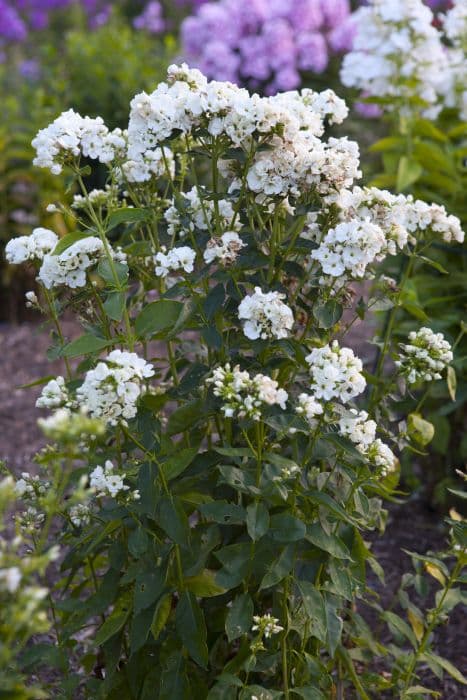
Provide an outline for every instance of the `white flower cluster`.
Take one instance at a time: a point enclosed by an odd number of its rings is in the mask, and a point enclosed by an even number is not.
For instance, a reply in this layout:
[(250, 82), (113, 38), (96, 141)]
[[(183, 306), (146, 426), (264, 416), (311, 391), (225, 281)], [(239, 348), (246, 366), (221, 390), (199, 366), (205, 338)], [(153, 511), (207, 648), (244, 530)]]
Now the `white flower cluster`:
[(71, 203), (71, 208), (77, 210), (86, 209), (90, 203), (95, 208), (103, 207), (107, 207), (112, 203), (116, 203), (118, 196), (118, 188), (114, 185), (107, 184), (105, 189), (93, 189), (87, 193), (87, 197), (77, 194), (74, 195), (72, 205)]
[(333, 341), (332, 345), (326, 345), (320, 348), (314, 348), (306, 358), (312, 379), (311, 388), (316, 398), (327, 400), (337, 398), (344, 403), (363, 392), (366, 385), (365, 379), (361, 373), (362, 369), (362, 361), (356, 357), (350, 348), (340, 348), (337, 341)]
[(123, 133), (119, 128), (110, 132), (100, 117), (95, 118), (83, 117), (72, 109), (64, 112), (47, 127), (39, 131), (32, 144), (36, 151), (36, 156), (33, 162), (36, 166), (49, 169), (53, 174), (61, 174), (64, 164), (81, 155), (92, 159), (96, 159), (103, 163), (110, 163), (120, 153), (125, 149), (126, 143)]
[(90, 416), (98, 418), (111, 425), (115, 425), (120, 422), (125, 423), (137, 414), (136, 402), (143, 391), (143, 382), (154, 375), (154, 367), (135, 353), (118, 350), (114, 350), (93, 369), (87, 372), (83, 383), (77, 390), (76, 395), (78, 403), (88, 412)]
[[(329, 90), (319, 94), (307, 89), (300, 92), (294, 91), (263, 98), (227, 82), (208, 81), (198, 70), (191, 70), (185, 64), (168, 68), (168, 81), (160, 83), (152, 94), (138, 94), (132, 101), (128, 132), (128, 157), (132, 164), (145, 162), (164, 140), (178, 133), (196, 136), (197, 129), (204, 128), (213, 136), (226, 136), (233, 146), (250, 148), (251, 138), (269, 139), (270, 151), (257, 154), (248, 174), (247, 182), (252, 191), (269, 196), (278, 195), (283, 196), (316, 187), (325, 192), (339, 185), (348, 187), (359, 173), (358, 147), (345, 139), (330, 139), (328, 143), (321, 142), (325, 119), (332, 123), (339, 123), (348, 115), (345, 103)], [(226, 175), (236, 167), (236, 161), (225, 161), (223, 171)], [(233, 181), (231, 191), (237, 189), (239, 182)]]
[(454, 46), (465, 49), (467, 42), (467, 6), (464, 0), (458, 0), (453, 3), (451, 8), (445, 15), (441, 17), (445, 36), (451, 41)]
[(196, 253), (193, 249), (187, 246), (182, 246), (180, 247), (171, 249), (167, 254), (165, 247), (153, 257), (156, 264), (155, 271), (156, 276), (162, 277), (166, 277), (170, 272), (175, 271), (183, 270), (188, 273), (193, 272)]
[(323, 405), (313, 396), (302, 392), (298, 397), (297, 402), (296, 413), (304, 416), (309, 423), (313, 425), (316, 416), (323, 414)]
[(88, 524), (91, 519), (91, 515), (92, 511), (90, 505), (86, 504), (79, 504), (74, 505), (69, 508), (68, 513), (70, 520), (75, 527), (82, 527)]
[(435, 119), (441, 108), (440, 97), (444, 91), (448, 62), (440, 34), (433, 25), (433, 13), (421, 0), (369, 0), (368, 5), (357, 10), (353, 16), (356, 33), (352, 51), (344, 57), (340, 78), (345, 86), (358, 88), (368, 95), (378, 97), (391, 98), (392, 102), (388, 109), (400, 108), (406, 113), (410, 111), (410, 99), (420, 100), (426, 105), (424, 116)]
[(119, 180), (126, 180), (132, 183), (143, 183), (148, 181), (153, 177), (164, 177), (173, 178), (175, 174), (175, 161), (174, 156), (170, 148), (166, 147), (162, 148), (157, 147), (156, 149), (146, 151), (143, 157), (139, 156), (135, 159), (126, 160), (123, 164), (121, 170), (117, 169), (116, 175)]
[(42, 390), (41, 394), (38, 398), (35, 405), (39, 408), (58, 408), (66, 405), (69, 401), (69, 395), (66, 386), (65, 380), (63, 376), (57, 376), (57, 377), (49, 381)]
[[(108, 459), (103, 467), (99, 465), (90, 473), (90, 487), (95, 493), (97, 497), (102, 497), (109, 496), (113, 498), (129, 490), (129, 486), (124, 484), (123, 480), (127, 474), (115, 474), (113, 463)], [(137, 491), (132, 494), (136, 500), (140, 497)]]
[(209, 240), (203, 255), (205, 263), (209, 264), (217, 260), (221, 263), (219, 264), (226, 266), (232, 264), (236, 259), (240, 251), (245, 245), (239, 235), (234, 231), (227, 231), (219, 238), (213, 238)]
[(26, 499), (27, 498), (32, 498), (44, 496), (50, 488), (50, 482), (45, 481), (40, 479), (40, 477), (36, 475), (32, 475), (27, 472), (21, 472), (21, 478), (16, 481), (14, 489), (15, 495), (20, 498)]
[(398, 461), (396, 457), (390, 448), (377, 437), (366, 449), (364, 453), (366, 457), (379, 471), (384, 478), (396, 470)]
[(278, 624), (279, 620), (271, 615), (270, 614), (266, 614), (262, 616), (254, 616), (253, 619), (254, 624), (252, 627), (252, 631), (257, 632), (261, 636), (268, 638), (275, 634), (280, 633), (284, 628)]
[(221, 408), (226, 417), (230, 418), (236, 416), (240, 418), (247, 417), (258, 421), (261, 416), (261, 407), (265, 404), (269, 406), (277, 405), (284, 410), (288, 395), (286, 391), (280, 388), (276, 381), (262, 374), (251, 377), (247, 371), (241, 371), (238, 365), (232, 369), (230, 363), (224, 366), (216, 368), (206, 381), (207, 385), (213, 385), (214, 395), (219, 397), (225, 402)]
[(342, 416), (338, 422), (340, 433), (355, 443), (358, 449), (363, 452), (373, 443), (375, 439), (377, 426), (375, 421), (370, 419), (365, 411), (358, 411), (355, 409), (350, 409), (349, 414)]
[(82, 287), (86, 285), (86, 271), (97, 263), (104, 253), (104, 246), (100, 238), (94, 236), (90, 236), (75, 242), (58, 255), (48, 254), (44, 257), (41, 267), (39, 271), (38, 278), (44, 285), (48, 289), (62, 285), (72, 288)]
[(43, 260), (44, 256), (52, 251), (57, 245), (59, 238), (53, 231), (45, 228), (37, 228), (28, 236), (23, 236), (11, 239), (7, 244), (5, 250), (6, 260), (12, 264), (20, 264), (28, 261), (39, 260)]
[(465, 74), (465, 70), (467, 47), (467, 6), (464, 0), (457, 0), (442, 19), (442, 28), (446, 37), (451, 44), (447, 52), (449, 64), (449, 70), (446, 75), (445, 92), (445, 102), (447, 107), (455, 107), (460, 110), (460, 120), (467, 121), (467, 88)]
[(193, 187), (190, 191), (183, 193), (183, 205), (177, 207), (173, 202), (165, 212), (164, 217), (168, 225), (168, 234), (172, 237), (178, 236), (183, 237), (197, 230), (215, 232), (216, 228), (215, 217), (219, 218), (219, 224), (222, 230), (228, 229), (233, 225), (236, 231), (242, 226), (237, 216), (236, 222), (232, 224), (234, 217), (234, 209), (231, 201), (224, 199), (217, 200), (217, 211), (213, 200), (205, 198), (206, 191), (202, 188)]
[(77, 443), (82, 451), (87, 450), (89, 446), (85, 443), (86, 438), (92, 441), (97, 437), (103, 435), (105, 431), (105, 424), (101, 421), (95, 418), (90, 418), (84, 408), (78, 411), (74, 411), (67, 407), (60, 407), (50, 417), (38, 419), (38, 424), (46, 436), (54, 440)]
[(5, 568), (0, 569), (0, 590), (4, 590), (10, 593), (15, 593), (18, 589), (22, 579), (22, 573), (18, 566), (12, 566), (11, 567)]
[(412, 331), (407, 338), (411, 341), (407, 344), (401, 344), (401, 351), (395, 364), (410, 384), (420, 381), (428, 381), (440, 379), (442, 371), (449, 365), (453, 358), (453, 354), (449, 342), (445, 340), (442, 333), (435, 333), (429, 328), (423, 327), (418, 331)]
[[(262, 196), (275, 196), (286, 197), (290, 195), (299, 196), (305, 192), (316, 188), (323, 195), (341, 188), (351, 186), (355, 178), (360, 177), (358, 144), (345, 138), (330, 138), (327, 143), (305, 132), (300, 132), (290, 141), (275, 136), (271, 141), (271, 149), (257, 154), (247, 176), (247, 184), (252, 191)], [(235, 162), (225, 160), (220, 172), (229, 177), (235, 176)], [(240, 179), (234, 179), (230, 187), (233, 192), (241, 186)]]
[(411, 195), (406, 196), (402, 194), (395, 195), (385, 190), (356, 186), (351, 190), (343, 190), (329, 200), (336, 202), (340, 210), (340, 216), (345, 221), (358, 219), (367, 220), (380, 227), (384, 234), (386, 241), (384, 252), (393, 255), (406, 246), (412, 235), (422, 232), (430, 231), (434, 234), (439, 235), (446, 242), (463, 242), (464, 236), (459, 219), (452, 215), (448, 215), (444, 207), (437, 204), (429, 204), (420, 200), (414, 200)]
[(255, 292), (251, 295), (245, 297), (241, 302), (238, 309), (238, 315), (240, 320), (244, 321), (243, 328), (245, 336), (252, 340), (272, 338), (286, 338), (292, 328), (294, 320), (292, 310), (282, 300), (286, 296), (278, 292), (271, 292), (263, 293), (260, 287), (255, 287)]
[(311, 252), (311, 258), (319, 262), (325, 275), (333, 277), (340, 277), (344, 275), (355, 278), (364, 278), (368, 264), (382, 259), (386, 241), (384, 234), (380, 227), (367, 220), (354, 219), (347, 222), (340, 223), (334, 228), (329, 229), (319, 247)]

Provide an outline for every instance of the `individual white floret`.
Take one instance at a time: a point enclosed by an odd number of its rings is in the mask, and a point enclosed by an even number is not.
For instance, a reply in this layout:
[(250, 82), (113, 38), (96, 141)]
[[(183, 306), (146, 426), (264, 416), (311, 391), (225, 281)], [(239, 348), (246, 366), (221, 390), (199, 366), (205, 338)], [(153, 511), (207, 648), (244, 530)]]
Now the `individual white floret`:
[(255, 292), (242, 300), (239, 306), (238, 313), (239, 318), (243, 323), (244, 335), (250, 339), (284, 338), (288, 336), (293, 325), (294, 320), (292, 310), (282, 300), (286, 296), (278, 292), (262, 292), (261, 288), (255, 286)]

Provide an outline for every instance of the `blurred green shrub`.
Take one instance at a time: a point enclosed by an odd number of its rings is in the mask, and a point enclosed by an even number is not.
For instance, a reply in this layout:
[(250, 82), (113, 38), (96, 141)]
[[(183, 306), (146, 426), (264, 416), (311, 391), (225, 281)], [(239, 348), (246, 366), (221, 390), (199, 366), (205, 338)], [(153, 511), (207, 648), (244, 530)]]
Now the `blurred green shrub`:
[[(0, 311), (0, 320), (17, 319), (23, 306), (24, 292), (31, 288), (34, 281), (5, 266), (3, 253), (4, 243), (14, 236), (27, 234), (37, 225), (51, 226), (57, 233), (66, 232), (66, 224), (57, 213), (52, 216), (46, 212), (46, 204), (62, 198), (67, 182), (49, 176), (32, 165), (33, 151), (30, 144), (35, 134), (62, 111), (71, 108), (94, 117), (99, 113), (110, 127), (125, 127), (129, 101), (137, 92), (150, 88), (159, 82), (175, 52), (175, 40), (169, 34), (159, 38), (133, 29), (128, 19), (114, 12), (108, 23), (95, 31), (89, 31), (78, 13), (67, 19), (77, 27), (66, 32), (62, 20), (40, 35), (40, 43), (16, 49), (0, 67), (0, 93), (2, 97), (2, 121), (0, 125), (0, 294), (4, 302)], [(25, 59), (35, 68), (36, 75), (21, 75)]]
[[(414, 459), (405, 459), (405, 478), (414, 486), (422, 484), (430, 501), (436, 506), (444, 506), (448, 496), (448, 489), (457, 483), (456, 470), (462, 469), (467, 459), (467, 412), (467, 248), (460, 244), (448, 246), (439, 243), (430, 251), (430, 259), (419, 259), (404, 286), (401, 305), (386, 312), (383, 327), (393, 316), (395, 334), (402, 339), (412, 330), (419, 328), (430, 317), (433, 329), (442, 332), (456, 347), (456, 360), (448, 384), (432, 386), (423, 400), (423, 414), (435, 427), (434, 439), (427, 449), (431, 453), (430, 469), (423, 472), (423, 477), (413, 472)], [(467, 126), (454, 110), (445, 110), (435, 122), (419, 119), (389, 118), (387, 136), (374, 144), (370, 150), (381, 157), (382, 171), (373, 178), (370, 184), (401, 192), (412, 193), (414, 197), (438, 203), (460, 218), (464, 231), (467, 230), (467, 202), (465, 195), (467, 184)], [(392, 259), (387, 273), (400, 280), (402, 272), (399, 259)]]

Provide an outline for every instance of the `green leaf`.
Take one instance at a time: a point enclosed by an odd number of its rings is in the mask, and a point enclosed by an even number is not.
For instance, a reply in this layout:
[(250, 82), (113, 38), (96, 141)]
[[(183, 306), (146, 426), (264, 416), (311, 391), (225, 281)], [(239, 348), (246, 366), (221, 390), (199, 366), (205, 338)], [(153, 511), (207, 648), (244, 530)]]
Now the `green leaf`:
[(218, 284), (211, 289), (205, 300), (203, 305), (204, 311), (208, 320), (211, 320), (215, 314), (222, 306), (224, 302), (225, 298), (225, 292), (223, 284)]
[(317, 688), (310, 686), (305, 686), (301, 687), (292, 688), (291, 692), (297, 695), (305, 700), (325, 700), (324, 694)]
[(94, 235), (92, 232), (85, 232), (75, 231), (67, 234), (60, 239), (57, 244), (52, 253), (52, 255), (59, 255), (72, 245), (77, 242)]
[(225, 593), (226, 589), (218, 584), (215, 579), (216, 573), (218, 573), (205, 568), (201, 573), (195, 576), (184, 578), (184, 587), (198, 597), (205, 598), (215, 597)]
[(197, 399), (177, 408), (169, 417), (167, 428), (168, 435), (171, 436), (185, 431), (204, 416), (204, 401)]
[(343, 312), (343, 308), (341, 304), (332, 299), (320, 304), (318, 304), (313, 307), (313, 315), (317, 322), (319, 327), (325, 329), (331, 328), (341, 319)]
[(336, 535), (328, 535), (323, 529), (320, 523), (315, 523), (308, 527), (305, 538), (317, 547), (339, 559), (351, 559), (350, 553), (345, 544)]
[(149, 634), (151, 623), (151, 617), (147, 613), (147, 611), (143, 610), (139, 614), (134, 616), (131, 623), (130, 638), (130, 650), (132, 654), (136, 653), (146, 642)]
[(202, 504), (199, 509), (203, 516), (210, 520), (220, 524), (240, 524), (244, 522), (246, 517), (246, 512), (244, 508), (236, 504), (225, 502), (227, 501), (217, 501), (210, 503)]
[(141, 526), (137, 526), (130, 534), (128, 538), (128, 547), (129, 551), (135, 558), (139, 557), (147, 551), (148, 547), (149, 539), (147, 533)]
[(255, 456), (251, 448), (243, 448), (221, 447), (216, 447), (214, 451), (224, 456), (239, 457), (250, 457)]
[(326, 593), (325, 598), (326, 626), (327, 634), (327, 646), (330, 656), (334, 657), (336, 649), (340, 642), (343, 628), (343, 621), (337, 612), (337, 605), (334, 597), (330, 596)]
[(124, 223), (132, 223), (146, 221), (151, 218), (151, 210), (149, 209), (127, 207), (119, 209), (111, 213), (108, 219), (107, 226), (107, 231), (111, 230), (117, 226)]
[(96, 646), (100, 646), (119, 632), (125, 624), (130, 614), (131, 610), (130, 597), (129, 593), (126, 593), (118, 599), (114, 609), (110, 615), (99, 629), (96, 634), (94, 641)]
[(151, 606), (160, 597), (165, 585), (165, 572), (161, 566), (152, 571), (147, 571), (138, 575), (136, 578), (134, 588), (134, 602), (133, 602), (135, 614)]
[(103, 258), (99, 263), (97, 271), (100, 276), (106, 281), (109, 286), (118, 288), (121, 290), (126, 284), (129, 272), (126, 264), (114, 261), (112, 266), (107, 258)]
[[(189, 685), (185, 670), (185, 660), (182, 653), (176, 653), (168, 659), (166, 667), (163, 672), (161, 677), (158, 700), (187, 700), (191, 697)], [(149, 697), (154, 698), (154, 687), (152, 693)]]
[(467, 680), (463, 674), (448, 660), (432, 652), (426, 652), (420, 657), (424, 659), (429, 662), (431, 661), (437, 664), (459, 683), (463, 685), (467, 685)]
[(329, 562), (328, 569), (332, 583), (333, 592), (343, 597), (347, 600), (353, 602), (353, 589), (350, 575), (347, 569), (343, 568), (341, 562), (332, 560)]
[(278, 558), (273, 561), (269, 566), (267, 572), (261, 581), (260, 590), (276, 585), (278, 583), (289, 574), (293, 567), (294, 563), (294, 555), (295, 549), (294, 545), (288, 545), (281, 553)]
[(398, 615), (390, 611), (385, 611), (382, 615), (382, 617), (388, 624), (390, 628), (393, 633), (395, 632), (401, 635), (411, 642), (411, 643), (416, 650), (417, 646), (417, 641), (413, 632), (409, 625)]
[(263, 503), (256, 501), (247, 507), (247, 514), (246, 521), (248, 533), (251, 539), (255, 542), (265, 535), (269, 527), (269, 512)]
[(426, 420), (418, 413), (412, 413), (408, 415), (407, 424), (407, 430), (409, 437), (422, 446), (429, 444), (433, 439), (435, 432), (435, 428), (433, 424)]
[(286, 513), (273, 515), (270, 522), (271, 536), (276, 540), (280, 542), (294, 542), (304, 539), (306, 532), (306, 526), (302, 521), (295, 517)]
[(456, 401), (457, 379), (455, 370), (452, 366), (448, 366), (447, 371), (447, 385), (449, 394), (452, 401)]
[(235, 598), (227, 614), (225, 625), (226, 632), (229, 642), (231, 642), (244, 634), (248, 633), (251, 628), (254, 609), (253, 602), (249, 594), (244, 593)]
[(138, 337), (142, 338), (146, 338), (173, 326), (176, 322), (184, 305), (177, 301), (166, 299), (162, 299), (146, 305), (135, 320), (135, 330)]
[(154, 639), (157, 640), (159, 636), (166, 624), (170, 614), (172, 605), (172, 594), (168, 593), (160, 598), (156, 606), (150, 629)]
[(184, 448), (175, 454), (168, 457), (167, 460), (162, 463), (161, 468), (167, 481), (175, 478), (181, 474), (194, 460), (198, 453), (198, 447), (193, 448)]
[(353, 519), (348, 515), (341, 505), (337, 503), (334, 499), (327, 494), (321, 491), (314, 491), (307, 493), (310, 500), (326, 508), (339, 519), (349, 523), (350, 524), (355, 524)]
[(397, 151), (403, 150), (405, 146), (405, 140), (401, 137), (388, 137), (381, 139), (371, 145), (369, 150), (372, 152)]
[(107, 296), (106, 300), (103, 305), (103, 307), (110, 318), (118, 322), (121, 321), (125, 307), (126, 301), (126, 294), (123, 292), (117, 291), (115, 292), (110, 292)]
[(422, 166), (416, 161), (410, 159), (406, 156), (402, 156), (399, 163), (397, 174), (397, 190), (400, 192), (406, 189), (417, 181), (423, 172)]
[(69, 343), (62, 349), (61, 354), (63, 357), (72, 358), (84, 355), (92, 354), (100, 352), (103, 349), (112, 345), (114, 341), (97, 337), (91, 334), (84, 334), (75, 340)]
[(175, 543), (184, 546), (188, 546), (190, 533), (189, 523), (185, 512), (179, 500), (175, 498), (163, 497), (160, 502), (159, 507), (159, 525)]
[(198, 603), (195, 596), (189, 592), (183, 592), (176, 609), (176, 625), (177, 631), (184, 645), (195, 662), (204, 668), (206, 668), (208, 660), (208, 650), (206, 642), (207, 636), (206, 626), (204, 616)]
[(421, 260), (426, 264), (440, 272), (442, 274), (450, 274), (449, 271), (444, 268), (441, 264), (436, 261), (435, 261), (430, 258), (420, 255), (416, 255), (417, 259)]
[(429, 694), (435, 697), (441, 697), (441, 694), (438, 692), (420, 685), (416, 685), (404, 691), (405, 696)]
[(327, 619), (324, 600), (320, 591), (316, 589), (312, 583), (305, 581), (297, 581), (297, 585), (299, 589), (302, 599), (304, 608), (307, 615), (313, 624), (313, 629), (312, 633), (323, 642), (326, 642), (327, 628)]

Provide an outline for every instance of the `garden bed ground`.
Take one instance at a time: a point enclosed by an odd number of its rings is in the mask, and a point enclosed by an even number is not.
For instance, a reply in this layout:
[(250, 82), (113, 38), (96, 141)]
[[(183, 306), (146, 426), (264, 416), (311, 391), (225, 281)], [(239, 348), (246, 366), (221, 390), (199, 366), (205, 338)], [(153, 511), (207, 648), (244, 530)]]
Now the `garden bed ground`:
[[(4, 324), (0, 326), (0, 445), (0, 459), (5, 460), (16, 473), (33, 469), (33, 455), (45, 443), (36, 424), (40, 412), (34, 405), (36, 396), (40, 393), (40, 387), (21, 389), (17, 388), (40, 377), (61, 371), (60, 362), (50, 363), (46, 358), (46, 352), (49, 342), (48, 334), (39, 324), (24, 324), (16, 326)], [(388, 525), (384, 537), (375, 540), (374, 549), (386, 573), (387, 587), (381, 593), (385, 603), (390, 601), (399, 584), (402, 573), (410, 568), (410, 558), (400, 550), (405, 549), (422, 553), (443, 546), (444, 536), (441, 515), (432, 511), (419, 499), (413, 499), (405, 504), (391, 507)], [(460, 609), (456, 609), (448, 626), (439, 630), (436, 637), (436, 652), (452, 661), (458, 668), (465, 671), (467, 667), (467, 630), (463, 613)], [(440, 692), (445, 700), (467, 700), (467, 690), (447, 676), (442, 681), (435, 679), (428, 673), (421, 679)], [(75, 328), (72, 323), (64, 323), (65, 334), (73, 337)], [(382, 589), (377, 581), (372, 581), (377, 589)], [(360, 336), (358, 330), (354, 337)]]

